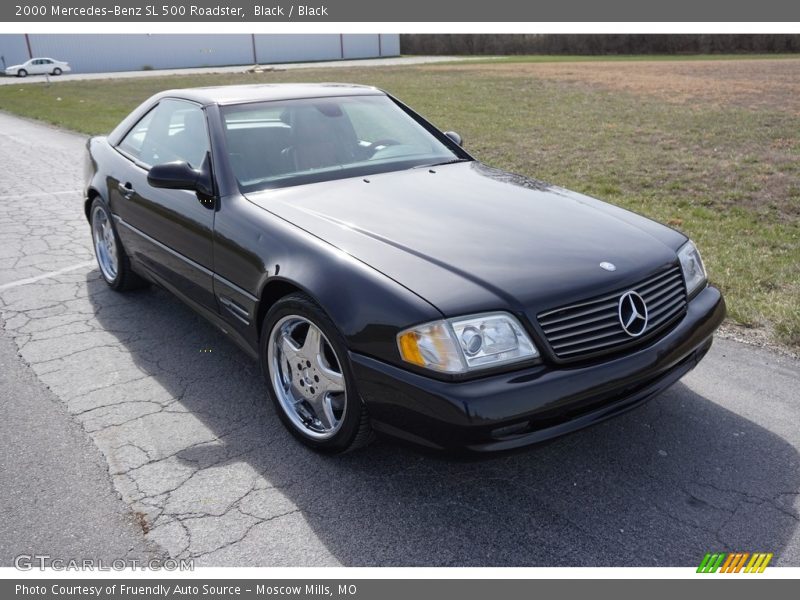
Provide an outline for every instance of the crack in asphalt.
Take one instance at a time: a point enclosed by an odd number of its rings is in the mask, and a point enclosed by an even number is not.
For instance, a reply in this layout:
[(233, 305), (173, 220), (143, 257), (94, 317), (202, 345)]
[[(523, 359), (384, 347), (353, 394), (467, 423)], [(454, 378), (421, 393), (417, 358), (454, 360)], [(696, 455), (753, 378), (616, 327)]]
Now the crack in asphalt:
[(780, 505), (777, 501), (780, 496), (787, 495), (798, 495), (800, 492), (779, 492), (770, 497), (765, 497), (735, 489), (723, 488), (707, 482), (689, 482), (699, 486), (706, 486), (720, 492), (742, 496), (742, 502), (747, 502), (761, 505), (766, 503), (783, 514), (797, 521), (800, 521), (800, 512), (789, 510)]

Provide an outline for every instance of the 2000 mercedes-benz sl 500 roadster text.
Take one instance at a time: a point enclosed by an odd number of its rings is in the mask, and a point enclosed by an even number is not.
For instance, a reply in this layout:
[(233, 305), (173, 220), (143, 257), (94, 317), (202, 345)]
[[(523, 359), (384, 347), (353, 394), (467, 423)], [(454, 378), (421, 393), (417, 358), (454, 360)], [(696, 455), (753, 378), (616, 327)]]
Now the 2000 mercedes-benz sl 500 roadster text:
[(89, 139), (86, 166), (86, 208), (100, 271), (110, 287), (122, 291), (150, 281), (165, 287), (223, 330), (261, 365), (272, 401), (287, 428), (306, 444), (323, 451), (340, 452), (367, 444), (375, 430), (435, 448), (506, 449), (543, 440), (613, 416), (659, 393), (695, 366), (708, 350), (726, 309), (719, 290), (709, 286), (699, 252), (683, 234), (633, 213), (571, 191), (485, 166), (463, 150), (459, 134), (442, 132), (392, 96), (372, 87), (338, 84), (217, 87), (166, 91), (144, 102), (108, 136)]

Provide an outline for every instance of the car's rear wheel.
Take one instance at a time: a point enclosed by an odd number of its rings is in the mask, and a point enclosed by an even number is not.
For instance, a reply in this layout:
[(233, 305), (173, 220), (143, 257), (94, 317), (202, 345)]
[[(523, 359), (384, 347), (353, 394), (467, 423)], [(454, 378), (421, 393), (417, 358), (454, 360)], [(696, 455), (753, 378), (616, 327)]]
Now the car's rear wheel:
[(17, 72), (17, 76), (21, 78), (23, 78), (27, 76), (28, 74), (28, 72), (24, 69), (19, 69)]
[(131, 269), (129, 259), (121, 243), (114, 227), (110, 213), (105, 204), (97, 197), (92, 204), (90, 213), (93, 244), (101, 275), (109, 287), (117, 291), (124, 291), (140, 287), (146, 283)]
[(55, 68), (52, 73), (52, 75), (57, 76), (61, 75), (62, 73), (62, 69), (60, 68)]
[(346, 452), (366, 445), (372, 440), (372, 433), (366, 409), (357, 391), (343, 338), (334, 325), (318, 305), (303, 294), (291, 294), (274, 304), (265, 317), (262, 331), (261, 354), (262, 367), (268, 386), (269, 394), (281, 419), (291, 433), (307, 445), (317, 450), (332, 453)]

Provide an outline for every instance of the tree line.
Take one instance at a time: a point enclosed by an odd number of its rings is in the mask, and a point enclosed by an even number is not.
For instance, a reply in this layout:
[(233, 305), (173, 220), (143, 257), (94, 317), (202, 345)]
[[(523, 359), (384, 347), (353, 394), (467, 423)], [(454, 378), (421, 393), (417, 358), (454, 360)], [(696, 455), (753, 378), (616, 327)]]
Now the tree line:
[(607, 55), (646, 54), (711, 54), (760, 53), (800, 53), (800, 35), (752, 34), (515, 34), (403, 34), (401, 38), (401, 53), (412, 55), (462, 55), (466, 54), (483, 55), (544, 54)]

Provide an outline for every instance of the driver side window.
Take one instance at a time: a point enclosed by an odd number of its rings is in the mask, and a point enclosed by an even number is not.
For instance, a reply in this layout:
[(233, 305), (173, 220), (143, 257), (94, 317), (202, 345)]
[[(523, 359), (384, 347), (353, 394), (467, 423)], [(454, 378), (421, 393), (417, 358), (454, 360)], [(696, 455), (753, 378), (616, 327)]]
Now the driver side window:
[(165, 99), (143, 117), (128, 133), (119, 144), (119, 149), (147, 166), (177, 161), (184, 161), (194, 168), (200, 168), (210, 148), (204, 112), (198, 105), (181, 100)]

